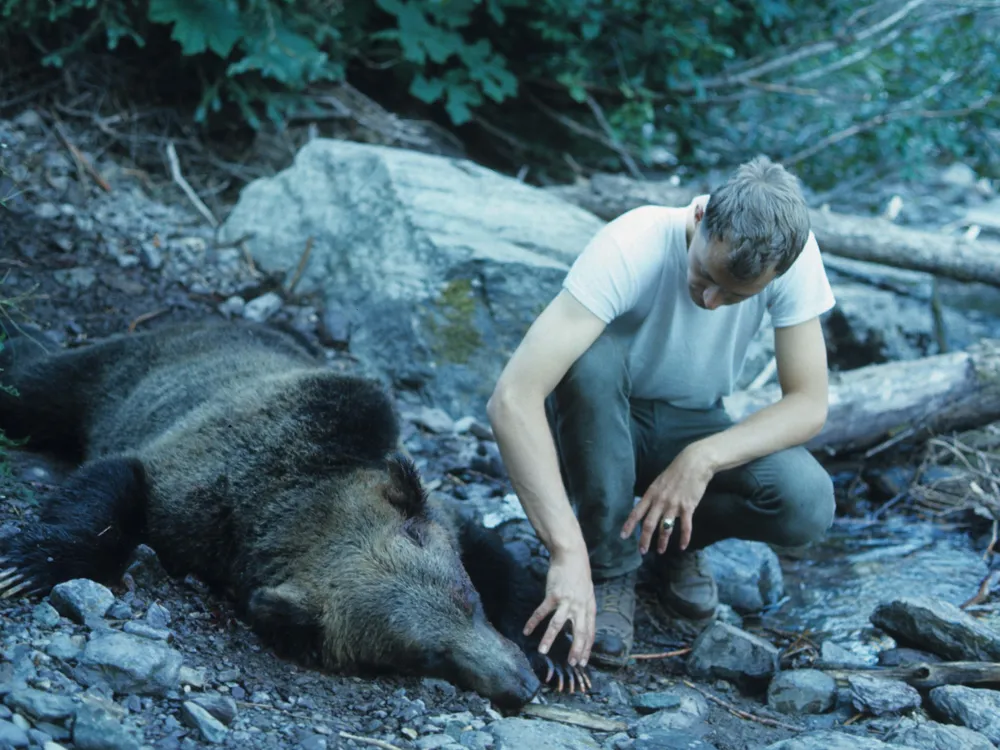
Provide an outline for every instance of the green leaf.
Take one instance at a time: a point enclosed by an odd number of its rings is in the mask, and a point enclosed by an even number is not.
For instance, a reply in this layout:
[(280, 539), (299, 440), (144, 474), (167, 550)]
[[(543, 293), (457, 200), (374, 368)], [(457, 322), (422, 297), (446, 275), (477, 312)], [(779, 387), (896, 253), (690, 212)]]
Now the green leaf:
[(180, 43), (184, 55), (194, 55), (210, 50), (222, 58), (226, 58), (243, 35), (243, 30), (238, 6), (234, 0), (150, 0), (148, 14), (150, 20), (157, 23), (174, 24), (171, 38)]
[(467, 84), (448, 85), (447, 92), (447, 99), (445, 108), (454, 124), (461, 125), (472, 119), (471, 108), (482, 103), (482, 98), (477, 89)]
[(330, 80), (336, 78), (336, 69), (329, 64), (328, 56), (319, 50), (311, 40), (275, 22), (272, 34), (264, 31), (250, 36), (244, 43), (247, 54), (227, 68), (227, 75), (234, 77), (252, 70), (257, 71), (263, 76), (297, 89), (313, 81), (323, 79)]
[(426, 103), (432, 103), (440, 98), (444, 92), (445, 88), (445, 82), (439, 78), (428, 79), (420, 73), (412, 81), (408, 92), (415, 97)]

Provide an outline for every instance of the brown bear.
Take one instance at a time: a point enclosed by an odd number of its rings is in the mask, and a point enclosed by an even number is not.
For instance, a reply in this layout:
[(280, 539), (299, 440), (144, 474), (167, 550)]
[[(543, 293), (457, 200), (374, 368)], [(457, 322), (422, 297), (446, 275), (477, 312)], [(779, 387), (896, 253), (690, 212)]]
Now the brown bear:
[(28, 439), (28, 448), (51, 452), (81, 465), (45, 502), (38, 521), (0, 542), (0, 595), (44, 595), (58, 582), (78, 578), (117, 581), (139, 542), (153, 547), (170, 575), (194, 574), (219, 593), (232, 597), (241, 616), (279, 653), (335, 671), (385, 671), (441, 677), (513, 709), (532, 699), (540, 686), (539, 677), (587, 681), (585, 675), (564, 665), (570, 637), (562, 634), (555, 663), (537, 653), (537, 638), (524, 638), (520, 629), (544, 594), (538, 581), (517, 566), (494, 534), (469, 523), (428, 498), (412, 460), (398, 452), (399, 420), (388, 393), (374, 380), (334, 373), (296, 335), (260, 324), (218, 323), (163, 327), (41, 357), (19, 342), (3, 351), (3, 381), (17, 393), (0, 392), (0, 427), (10, 439)]

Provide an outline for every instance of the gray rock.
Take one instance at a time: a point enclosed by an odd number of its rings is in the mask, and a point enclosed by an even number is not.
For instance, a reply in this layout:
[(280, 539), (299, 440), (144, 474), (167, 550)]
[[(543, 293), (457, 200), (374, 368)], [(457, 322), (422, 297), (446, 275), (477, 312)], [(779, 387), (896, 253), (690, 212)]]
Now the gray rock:
[(409, 150), (318, 138), (301, 148), (292, 166), (273, 177), (256, 180), (246, 187), (219, 232), (223, 243), (251, 234), (248, 245), (259, 267), (269, 272), (296, 268), (308, 238), (313, 237), (311, 259), (296, 289), (303, 294), (324, 296), (326, 304), (358, 310), (358, 325), (350, 333), (352, 351), (372, 364), (392, 382), (423, 389), (431, 402), (454, 414), (480, 413), (505, 361), (541, 308), (556, 295), (567, 268), (604, 223), (592, 214), (549, 193), (465, 160), (440, 157)]
[(782, 713), (791, 714), (812, 714), (825, 713), (835, 706), (837, 694), (837, 684), (833, 678), (821, 671), (808, 669), (781, 672), (773, 678), (768, 687), (767, 702), (770, 707)]
[(681, 698), (675, 691), (656, 691), (654, 692), (643, 692), (635, 696), (632, 703), (637, 712), (641, 714), (647, 714), (662, 710), (679, 708), (681, 705)]
[(126, 621), (122, 627), (123, 631), (127, 633), (152, 640), (167, 641), (171, 639), (173, 635), (170, 630), (153, 626), (145, 622), (137, 621)]
[(84, 290), (90, 288), (96, 281), (96, 273), (93, 268), (83, 267), (75, 267), (66, 269), (58, 269), (52, 273), (53, 278), (61, 284), (71, 289), (78, 290)]
[(847, 678), (853, 704), (857, 710), (877, 716), (900, 713), (921, 707), (921, 696), (915, 688), (903, 682), (866, 675), (852, 675)]
[(704, 740), (698, 734), (684, 731), (660, 730), (650, 733), (645, 733), (638, 735), (633, 744), (625, 746), (633, 750), (716, 750), (715, 746)]
[(149, 605), (145, 614), (145, 621), (153, 627), (167, 629), (171, 621), (171, 615), (168, 609), (158, 603), (154, 603)]
[(929, 694), (930, 712), (941, 720), (966, 727), (982, 734), (995, 745), (1000, 745), (1000, 691), (974, 688), (963, 686), (941, 686), (931, 690)]
[(821, 644), (820, 653), (822, 662), (827, 665), (837, 665), (845, 667), (862, 667), (867, 665), (866, 660), (848, 649), (836, 643), (829, 641), (825, 641)]
[(5, 747), (8, 745), (14, 748), (28, 747), (29, 743), (29, 738), (26, 731), (12, 722), (4, 720), (0, 720), (0, 747)]
[(765, 750), (918, 750), (908, 745), (889, 744), (873, 738), (830, 730), (822, 730), (801, 735), (766, 746)]
[(77, 708), (73, 729), (73, 744), (79, 750), (140, 750), (141, 742), (129, 733), (119, 720), (107, 711), (99, 707), (84, 703)]
[(164, 265), (163, 254), (159, 247), (150, 242), (142, 242), (139, 249), (141, 261), (145, 267), (151, 270), (158, 270)]
[(256, 322), (263, 322), (267, 320), (279, 311), (283, 304), (282, 298), (276, 292), (269, 292), (247, 302), (244, 307), (242, 313), (244, 318)]
[(687, 663), (687, 670), (695, 677), (707, 677), (727, 679), (747, 688), (758, 688), (763, 686), (778, 669), (778, 649), (765, 640), (727, 624), (716, 622), (707, 628), (697, 637), (692, 646), (692, 652)]
[(223, 315), (228, 318), (235, 317), (242, 317), (246, 306), (246, 302), (241, 296), (233, 295), (218, 305), (217, 309)]
[(709, 710), (708, 702), (702, 694), (683, 685), (660, 692), (658, 702), (666, 706), (640, 719), (635, 725), (636, 736), (647, 735), (657, 735), (677, 731), (687, 730), (699, 724), (708, 716)]
[(215, 694), (202, 694), (192, 699), (192, 701), (203, 708), (222, 723), (228, 726), (236, 717), (238, 710), (236, 702), (231, 697)]
[(185, 701), (181, 707), (181, 720), (187, 726), (197, 729), (202, 738), (206, 741), (215, 744), (221, 743), (226, 739), (227, 727), (204, 708), (193, 701)]
[(15, 688), (4, 698), (4, 703), (12, 709), (30, 717), (35, 721), (60, 722), (72, 716), (76, 707), (75, 702), (68, 696), (50, 694), (44, 691), (28, 688)]
[(66, 633), (59, 632), (53, 635), (49, 643), (45, 647), (45, 653), (52, 657), (66, 661), (74, 660), (82, 653), (84, 646), (84, 639), (80, 636), (71, 636)]
[(888, 733), (885, 738), (887, 742), (898, 744), (906, 744), (922, 750), (993, 750), (994, 746), (985, 736), (968, 728), (943, 724), (932, 721), (919, 722), (909, 720)]
[(32, 610), (32, 619), (37, 623), (43, 627), (54, 627), (58, 625), (61, 617), (59, 613), (52, 605), (47, 602), (41, 602)]
[(784, 594), (782, 573), (777, 555), (767, 544), (739, 539), (727, 539), (709, 546), (705, 551), (711, 571), (717, 583), (720, 602), (730, 605), (737, 613), (744, 614), (754, 613), (778, 602)]
[(425, 406), (415, 412), (403, 415), (416, 424), (432, 433), (439, 434), (446, 434), (455, 431), (455, 423), (447, 413), (442, 409), (435, 407), (429, 407)]
[(100, 634), (87, 644), (76, 671), (77, 678), (86, 685), (106, 685), (118, 694), (161, 695), (178, 686), (182, 657), (179, 652), (160, 643), (122, 633), (113, 633)]
[(930, 651), (952, 660), (987, 661), (1000, 661), (1000, 633), (982, 624), (954, 605), (944, 601), (927, 597), (906, 597), (879, 605), (871, 616), (872, 623), (896, 639), (900, 644)]
[(49, 598), (53, 607), (61, 614), (81, 624), (92, 618), (103, 618), (115, 600), (113, 593), (106, 587), (96, 582), (86, 579), (76, 579), (58, 584), (52, 590)]
[(535, 750), (599, 750), (600, 745), (582, 728), (544, 720), (511, 717), (498, 720), (488, 727), (495, 740), (495, 750), (521, 750), (526, 747)]

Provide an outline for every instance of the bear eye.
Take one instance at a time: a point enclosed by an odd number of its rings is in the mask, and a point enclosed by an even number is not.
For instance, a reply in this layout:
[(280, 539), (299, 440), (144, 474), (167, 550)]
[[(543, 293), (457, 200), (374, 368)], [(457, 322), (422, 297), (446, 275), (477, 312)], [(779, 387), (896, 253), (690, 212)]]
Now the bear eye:
[(417, 519), (409, 518), (402, 523), (402, 532), (410, 541), (420, 547), (424, 546), (425, 540), (422, 526)]

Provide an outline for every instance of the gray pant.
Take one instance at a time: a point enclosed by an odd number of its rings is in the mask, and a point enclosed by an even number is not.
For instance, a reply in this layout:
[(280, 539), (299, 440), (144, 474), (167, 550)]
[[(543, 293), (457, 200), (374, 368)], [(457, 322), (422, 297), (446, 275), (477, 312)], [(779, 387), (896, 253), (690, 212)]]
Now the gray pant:
[[(604, 333), (572, 367), (548, 399), (546, 407), (560, 459), (563, 480), (576, 510), (588, 548), (594, 580), (606, 579), (639, 569), (641, 562), (637, 533), (623, 541), (619, 533), (632, 509), (634, 501), (689, 443), (728, 428), (733, 422), (721, 407), (703, 411), (676, 408), (664, 402), (630, 398), (631, 386), (622, 345), (612, 334)], [(778, 452), (715, 475), (694, 515), (691, 549), (699, 549), (720, 540), (733, 537), (795, 547), (821, 537), (832, 523), (835, 505), (832, 482), (828, 474), (806, 449), (798, 447)], [(676, 548), (680, 534), (673, 533), (668, 554)]]

